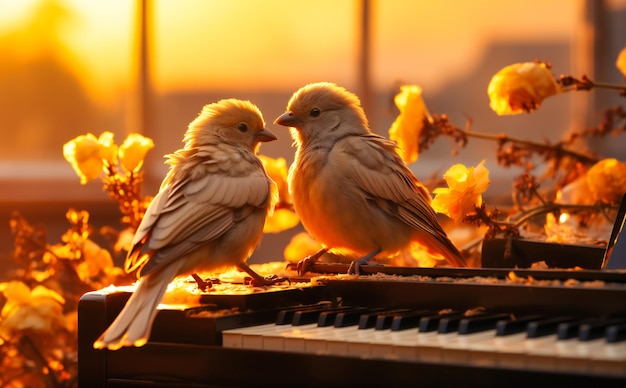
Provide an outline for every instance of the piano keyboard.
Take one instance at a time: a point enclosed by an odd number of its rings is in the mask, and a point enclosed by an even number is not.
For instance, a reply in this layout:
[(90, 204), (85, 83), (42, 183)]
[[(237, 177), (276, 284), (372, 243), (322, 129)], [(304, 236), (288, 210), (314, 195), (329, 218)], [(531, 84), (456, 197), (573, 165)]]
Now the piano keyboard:
[(425, 310), (418, 307), (392, 309), (320, 306), (286, 314), (287, 319), (280, 315), (275, 323), (222, 331), (222, 345), (231, 348), (337, 356), (417, 362), (449, 363), (483, 367), (496, 367), (543, 370), (556, 370), (571, 373), (626, 376), (626, 319), (578, 319), (571, 317), (555, 317), (484, 311), (472, 312)]
[(239, 295), (206, 293), (198, 306), (189, 306), (186, 310), (162, 309), (157, 315), (150, 340), (142, 348), (124, 348), (114, 351), (94, 350), (92, 343), (118, 314), (130, 294), (94, 292), (83, 295), (79, 304), (79, 386), (91, 387), (174, 386), (214, 387), (221, 386), (267, 386), (279, 384), (330, 386), (413, 386), (420, 384), (437, 387), (471, 385), (509, 387), (586, 385), (623, 388), (626, 380), (626, 273), (609, 271), (554, 271), (494, 269), (402, 268), (365, 266), (363, 275), (356, 279), (329, 278), (316, 280), (315, 286)]

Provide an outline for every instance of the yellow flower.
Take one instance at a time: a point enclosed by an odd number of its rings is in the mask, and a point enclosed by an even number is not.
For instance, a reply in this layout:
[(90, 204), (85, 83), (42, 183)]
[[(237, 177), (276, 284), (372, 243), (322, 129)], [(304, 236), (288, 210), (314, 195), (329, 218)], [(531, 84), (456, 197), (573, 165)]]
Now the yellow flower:
[(544, 99), (560, 92), (560, 87), (546, 64), (534, 62), (526, 62), (510, 65), (500, 70), (491, 80), (488, 86), (488, 95), (490, 99), (490, 106), (498, 115), (517, 114), (526, 112), (528, 113), (538, 108)]
[(102, 171), (103, 167), (103, 162), (100, 153), (100, 144), (97, 139), (93, 134), (89, 133), (88, 134), (79, 136), (63, 145), (63, 153), (65, 158), (71, 165), (79, 177), (81, 184), (85, 184), (89, 181), (98, 178)]
[(276, 184), (278, 195), (278, 200), (276, 203), (279, 207), (269, 214), (264, 225), (264, 233), (278, 233), (296, 226), (300, 221), (296, 213), (288, 208), (292, 203), (290, 194), (288, 188), (287, 178), (288, 170), (285, 158), (273, 158), (262, 155), (258, 155), (268, 175)]
[(403, 85), (400, 89), (400, 93), (395, 96), (394, 101), (401, 112), (392, 124), (389, 130), (389, 137), (398, 144), (399, 149), (399, 153), (406, 163), (411, 163), (417, 160), (419, 155), (419, 144), (420, 134), (424, 126), (424, 120), (432, 120), (427, 109), (422, 97), (422, 89), (416, 85)]
[(277, 209), (268, 215), (265, 222), (263, 232), (266, 233), (279, 233), (294, 227), (299, 224), (300, 221), (298, 216), (292, 211), (288, 209)]
[(487, 188), (490, 182), (488, 169), (484, 165), (485, 159), (475, 167), (468, 168), (461, 164), (457, 164), (451, 167), (443, 176), (449, 188), (437, 188), (432, 192), (436, 195), (432, 202), (432, 206), (436, 211), (447, 215), (456, 222), (462, 221), (467, 214), (473, 211), (476, 206), (481, 206), (482, 202), (482, 194)]
[(306, 232), (300, 232), (292, 237), (289, 243), (285, 248), (284, 253), (284, 257), (286, 261), (294, 263), (298, 262), (307, 256), (319, 251), (322, 247), (315, 239)]
[(115, 165), (117, 161), (117, 146), (114, 142), (114, 134), (110, 132), (103, 132), (100, 136), (98, 140), (100, 146), (99, 150), (101, 159), (105, 162), (110, 166)]
[(0, 337), (9, 338), (18, 332), (26, 330), (53, 334), (56, 329), (65, 325), (63, 314), (63, 305), (65, 301), (63, 297), (57, 293), (43, 286), (39, 285), (31, 290), (27, 285), (19, 281), (12, 281), (4, 283), (0, 283), (0, 291), (6, 299), (6, 302), (0, 313)]
[(613, 158), (609, 158), (600, 161), (590, 168), (585, 176), (594, 202), (598, 201), (608, 203), (618, 203), (626, 191), (626, 163), (621, 162)]
[(626, 76), (626, 45), (620, 52), (618, 55), (616, 62), (616, 66), (620, 71), (623, 75), (625, 78)]
[(76, 266), (76, 271), (81, 280), (86, 281), (96, 277), (101, 273), (107, 273), (108, 270), (114, 266), (111, 255), (108, 250), (102, 248), (97, 244), (91, 240), (85, 240), (82, 248), (84, 261), (83, 261)]
[(276, 159), (262, 155), (258, 155), (269, 177), (276, 183), (279, 196), (279, 202), (286, 203), (291, 203), (291, 198), (288, 189), (287, 177), (288, 171), (286, 160), (283, 158), (276, 158)]
[(119, 148), (118, 152), (120, 161), (125, 170), (129, 172), (137, 172), (141, 167), (148, 151), (154, 147), (153, 140), (136, 133), (133, 133), (128, 135), (128, 136)]

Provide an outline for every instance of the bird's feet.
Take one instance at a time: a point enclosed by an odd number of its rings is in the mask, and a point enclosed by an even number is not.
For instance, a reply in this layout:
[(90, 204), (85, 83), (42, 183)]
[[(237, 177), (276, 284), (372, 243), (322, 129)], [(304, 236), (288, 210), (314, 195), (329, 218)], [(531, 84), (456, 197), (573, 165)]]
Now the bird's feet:
[(207, 279), (205, 280), (195, 273), (191, 274), (191, 275), (194, 280), (197, 284), (200, 291), (204, 292), (208, 291), (208, 289), (212, 288), (212, 285), (215, 284), (219, 283), (219, 279)]
[(312, 269), (313, 265), (319, 260), (319, 258), (329, 250), (329, 248), (322, 248), (316, 252), (304, 258), (297, 263), (296, 269), (299, 276), (301, 276)]
[(376, 255), (382, 251), (379, 247), (373, 251), (362, 257), (352, 261), (348, 269), (348, 274), (353, 274), (360, 275), (361, 266), (370, 265), (372, 260)]
[(353, 260), (350, 264), (349, 268), (348, 269), (348, 274), (351, 274), (360, 275), (360, 270), (361, 266), (370, 264), (370, 260), (369, 259), (359, 258), (360, 259)]
[(285, 277), (280, 277), (274, 274), (264, 277), (260, 276), (257, 278), (251, 276), (250, 279), (249, 284), (253, 286), (267, 286), (276, 284), (281, 283), (287, 281), (290, 285), (291, 283), (290, 279)]
[(240, 269), (250, 275), (250, 279), (249, 284), (256, 286), (265, 286), (272, 285), (283, 282), (287, 281), (291, 283), (290, 279), (285, 277), (280, 277), (274, 274), (264, 277), (258, 274), (253, 270), (245, 263), (240, 263), (236, 266)]

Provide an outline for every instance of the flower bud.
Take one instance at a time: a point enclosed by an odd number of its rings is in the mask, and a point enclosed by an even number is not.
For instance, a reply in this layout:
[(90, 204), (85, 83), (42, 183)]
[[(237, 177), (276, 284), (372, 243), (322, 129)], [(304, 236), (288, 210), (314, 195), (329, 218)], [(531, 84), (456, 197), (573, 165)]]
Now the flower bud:
[(65, 158), (71, 165), (79, 177), (81, 184), (85, 184), (89, 181), (95, 179), (101, 174), (103, 167), (103, 162), (100, 153), (100, 144), (97, 138), (93, 134), (89, 133), (88, 134), (79, 136), (63, 145), (63, 153)]
[(543, 100), (548, 97), (556, 94), (561, 91), (560, 87), (547, 65), (543, 63), (531, 62), (517, 63), (506, 67), (499, 71), (491, 80), (488, 86), (488, 95), (490, 99), (490, 106), (498, 115), (517, 114), (527, 112), (538, 109)]
[(114, 142), (114, 134), (110, 132), (103, 132), (98, 139), (98, 143), (100, 144), (100, 156), (102, 160), (110, 166), (116, 165), (117, 159), (117, 146)]
[(153, 140), (136, 133), (133, 133), (128, 135), (128, 136), (120, 147), (118, 151), (120, 162), (126, 171), (131, 172), (137, 172), (141, 167), (148, 151), (154, 147)]
[(620, 71), (623, 75), (625, 78), (626, 76), (626, 45), (620, 52), (618, 55), (616, 62), (616, 66)]
[(586, 177), (588, 186), (594, 201), (608, 203), (619, 203), (626, 190), (626, 163), (621, 162), (613, 158), (601, 160), (590, 168), (587, 172)]
[(400, 112), (400, 113), (389, 129), (389, 133), (390, 139), (395, 141), (398, 145), (399, 153), (405, 162), (410, 164), (418, 159), (419, 153), (419, 141), (421, 132), (424, 126), (424, 120), (431, 120), (431, 118), (422, 97), (422, 89), (416, 85), (403, 85), (399, 94), (395, 96), (394, 101)]

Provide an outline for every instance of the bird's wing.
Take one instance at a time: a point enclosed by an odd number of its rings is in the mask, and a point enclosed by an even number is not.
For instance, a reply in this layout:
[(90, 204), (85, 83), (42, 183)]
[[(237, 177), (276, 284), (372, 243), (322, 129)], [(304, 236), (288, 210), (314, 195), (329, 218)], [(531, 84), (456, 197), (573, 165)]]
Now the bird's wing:
[(208, 173), (194, 179), (189, 176), (176, 182), (172, 182), (161, 189), (148, 208), (135, 236), (132, 249), (128, 256), (126, 266), (128, 272), (142, 266), (142, 275), (166, 261), (178, 258), (194, 250), (199, 246), (220, 236), (236, 223), (254, 210), (265, 206), (270, 197), (270, 189), (268, 178), (259, 166), (251, 169), (247, 175), (230, 176), (225, 171)]
[(348, 162), (345, 171), (359, 186), (364, 191), (370, 202), (392, 216), (400, 219), (412, 227), (424, 229), (435, 235), (439, 235), (441, 231), (435, 213), (430, 205), (431, 199), (427, 189), (421, 184), (395, 151), (395, 143), (375, 134), (349, 136), (340, 141), (335, 150), (346, 153)]

